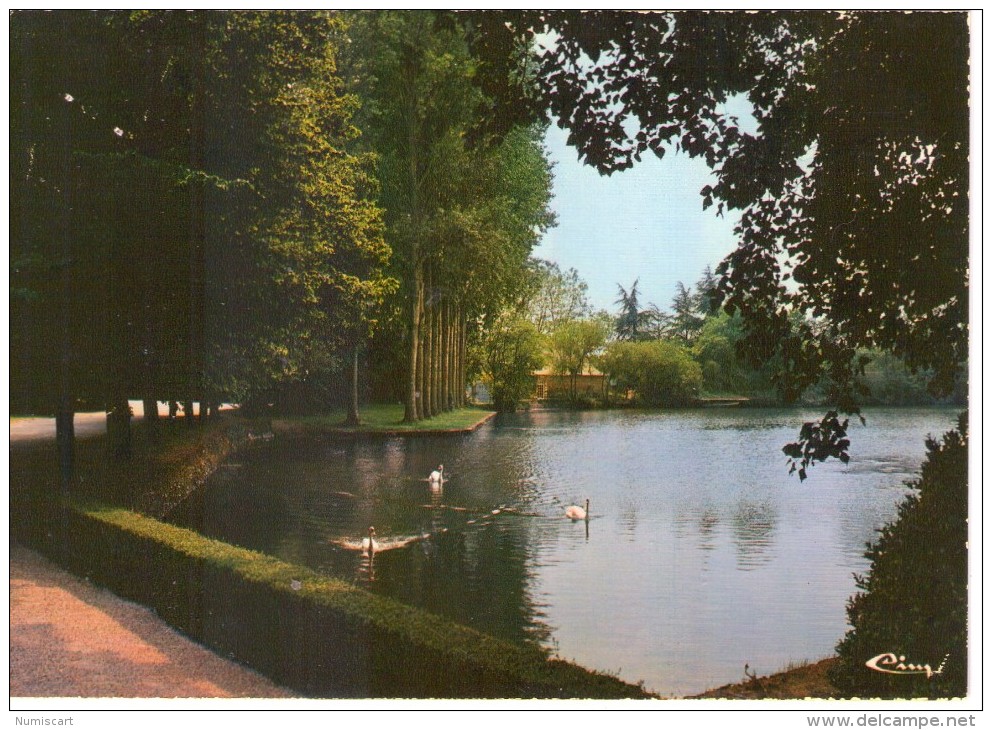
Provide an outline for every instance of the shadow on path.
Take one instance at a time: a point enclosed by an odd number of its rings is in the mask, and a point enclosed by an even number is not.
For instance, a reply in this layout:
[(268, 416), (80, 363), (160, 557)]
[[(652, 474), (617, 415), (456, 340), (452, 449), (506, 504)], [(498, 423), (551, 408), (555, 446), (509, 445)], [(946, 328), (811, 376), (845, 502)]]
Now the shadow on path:
[(70, 575), (34, 552), (13, 544), (10, 550), (10, 697), (288, 698), (296, 695), (241, 664), (221, 657), (169, 627), (151, 611)]

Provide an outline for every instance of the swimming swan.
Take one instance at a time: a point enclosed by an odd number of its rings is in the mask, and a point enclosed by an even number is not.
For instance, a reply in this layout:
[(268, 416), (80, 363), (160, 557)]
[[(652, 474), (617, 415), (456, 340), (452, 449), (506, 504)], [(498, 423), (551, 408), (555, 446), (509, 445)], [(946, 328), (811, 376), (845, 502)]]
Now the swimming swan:
[(384, 552), (405, 547), (416, 542), (426, 540), (431, 536), (427, 534), (420, 534), (407, 536), (391, 537), (380, 540), (376, 538), (376, 532), (374, 527), (369, 527), (367, 536), (361, 540), (331, 539), (330, 543), (342, 549), (370, 554)]
[(368, 537), (362, 539), (362, 550), (365, 552), (372, 553), (379, 550), (379, 544), (374, 540), (375, 532), (374, 527), (370, 526), (368, 529)]
[(565, 512), (565, 516), (573, 521), (584, 520), (588, 520), (589, 508), (589, 499), (586, 499), (585, 504), (585, 510), (581, 507), (574, 505), (568, 507)]
[(443, 471), (444, 467), (442, 463), (437, 470), (432, 471), (428, 479), (431, 484), (441, 484), (443, 481)]

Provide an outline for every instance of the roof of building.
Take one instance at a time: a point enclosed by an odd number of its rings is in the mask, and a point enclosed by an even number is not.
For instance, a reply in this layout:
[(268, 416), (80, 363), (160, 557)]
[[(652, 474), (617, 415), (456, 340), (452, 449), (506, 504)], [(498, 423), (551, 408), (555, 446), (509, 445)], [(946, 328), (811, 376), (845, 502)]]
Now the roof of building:
[[(551, 366), (546, 366), (533, 372), (533, 376), (567, 376), (568, 374), (555, 371)], [(605, 375), (603, 373), (591, 365), (587, 364), (579, 375), (584, 376), (596, 376), (601, 377)]]

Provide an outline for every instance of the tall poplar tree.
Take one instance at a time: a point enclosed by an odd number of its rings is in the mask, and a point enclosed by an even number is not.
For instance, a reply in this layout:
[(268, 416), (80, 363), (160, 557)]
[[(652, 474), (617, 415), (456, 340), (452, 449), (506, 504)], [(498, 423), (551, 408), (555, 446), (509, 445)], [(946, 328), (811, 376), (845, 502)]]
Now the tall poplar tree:
[(504, 130), (496, 137), (480, 133), (492, 104), (475, 82), (477, 67), (465, 28), (456, 14), (427, 12), (380, 12), (354, 14), (351, 59), (356, 86), (365, 103), (361, 121), (370, 145), (378, 155), (388, 239), (396, 254), (392, 271), (402, 284), (398, 302), (405, 316), (405, 421), (417, 421), (461, 404), (464, 398), (469, 323), (484, 320), (487, 313), (495, 313), (522, 276), (530, 253), (541, 231), (554, 221), (546, 206), (550, 198), (550, 174), (537, 129), (522, 127)]

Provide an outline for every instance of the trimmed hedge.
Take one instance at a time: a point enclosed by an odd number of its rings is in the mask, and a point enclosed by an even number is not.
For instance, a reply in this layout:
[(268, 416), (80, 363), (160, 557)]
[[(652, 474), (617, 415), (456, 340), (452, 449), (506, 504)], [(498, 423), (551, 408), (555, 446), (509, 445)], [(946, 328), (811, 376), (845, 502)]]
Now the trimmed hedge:
[(125, 597), (153, 608), (164, 620), (222, 654), (245, 663), (286, 686), (312, 697), (408, 698), (649, 698), (643, 689), (562, 661), (548, 659), (540, 650), (513, 645), (335, 579), (120, 508), (72, 504), (61, 518), (68, 539), (60, 557), (69, 567)]

